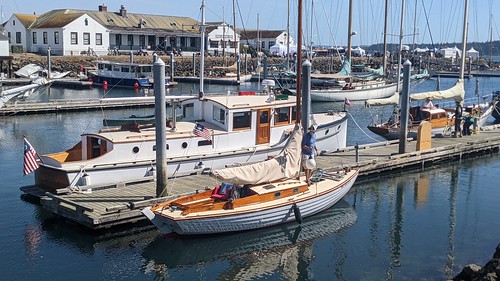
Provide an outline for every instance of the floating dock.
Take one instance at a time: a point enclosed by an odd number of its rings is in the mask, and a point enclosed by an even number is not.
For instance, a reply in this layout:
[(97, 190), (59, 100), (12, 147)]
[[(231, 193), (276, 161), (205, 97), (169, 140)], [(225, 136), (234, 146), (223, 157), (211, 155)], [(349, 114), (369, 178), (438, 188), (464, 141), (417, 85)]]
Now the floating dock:
[(155, 97), (128, 97), (124, 98), (106, 98), (98, 99), (100, 98), (88, 99), (57, 99), (46, 102), (26, 102), (26, 101), (14, 103), (6, 103), (0, 110), (0, 115), (38, 114), (75, 111), (99, 110), (104, 108), (109, 109), (138, 108), (136, 107), (149, 107), (154, 106), (155, 101)]
[[(34, 186), (27, 186), (20, 188), (23, 192), (40, 198), (40, 202), (43, 208), (66, 219), (80, 224), (92, 229), (108, 228), (116, 225), (137, 222), (146, 218), (140, 213), (141, 209), (160, 201), (164, 201), (180, 195), (202, 191), (206, 188), (211, 188), (218, 183), (207, 175), (201, 174), (169, 179), (167, 189), (169, 196), (161, 198), (155, 198), (156, 187), (154, 177), (143, 178), (138, 182), (122, 182), (107, 186), (88, 186), (81, 190), (59, 189), (57, 194), (47, 193)], [(346, 167), (355, 168), (361, 171), (357, 182), (369, 179), (407, 170), (420, 170), (429, 168), (436, 165), (459, 161), (469, 158), (479, 156), (498, 154), (500, 149), (500, 125), (492, 125), (479, 133), (460, 138), (444, 137), (432, 139), (432, 149), (416, 151), (416, 141), (409, 140), (406, 145), (406, 153), (398, 154), (399, 146), (398, 141), (381, 142), (346, 148), (337, 152), (325, 153), (317, 158), (317, 167), (329, 172), (334, 172)]]

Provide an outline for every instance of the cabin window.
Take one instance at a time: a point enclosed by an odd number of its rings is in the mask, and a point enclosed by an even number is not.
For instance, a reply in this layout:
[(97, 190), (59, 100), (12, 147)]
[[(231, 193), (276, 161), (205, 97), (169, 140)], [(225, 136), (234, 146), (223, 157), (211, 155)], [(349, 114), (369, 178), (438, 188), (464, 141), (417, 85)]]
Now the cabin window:
[(113, 66), (113, 71), (119, 72), (121, 68), (119, 67), (121, 66)]
[(138, 153), (139, 151), (139, 147), (135, 146), (134, 148), (133, 146), (133, 153)]
[(194, 117), (194, 103), (191, 103), (183, 105), (183, 116), (186, 118), (190, 118)]
[(290, 108), (288, 107), (284, 107), (286, 108), (279, 108), (275, 109), (275, 125), (285, 125), (289, 124), (290, 116)]
[(105, 67), (106, 70), (111, 71), (112, 69), (112, 65), (110, 64), (106, 64)]
[(239, 112), (233, 114), (233, 129), (236, 130), (247, 129), (251, 128), (251, 112)]
[(48, 33), (47, 32), (43, 32), (43, 44), (48, 44)]
[(142, 68), (142, 72), (144, 73), (148, 73), (152, 72), (152, 68), (149, 66), (143, 66)]
[(102, 42), (102, 33), (96, 33), (96, 45), (100, 45), (104, 44)]
[(182, 146), (183, 149), (187, 148), (188, 145), (187, 142), (183, 142), (181, 146)]
[(275, 198), (280, 198), (281, 196), (281, 192), (275, 192), (274, 195)]
[(90, 33), (83, 33), (83, 45), (90, 45)]
[(198, 142), (198, 146), (203, 146), (212, 145), (212, 141), (207, 140), (203, 140)]
[(292, 109), (292, 119), (290, 120), (295, 121), (297, 118), (297, 110), (296, 106), (293, 106)]
[(77, 45), (78, 43), (78, 39), (77, 32), (71, 32), (70, 36), (70, 40), (72, 45)]
[(32, 33), (32, 38), (33, 44), (37, 44), (37, 33), (35, 32)]
[(129, 73), (130, 72), (130, 68), (128, 67), (121, 67), (121, 72), (125, 73)]
[(219, 107), (215, 106), (213, 106), (213, 120), (219, 122), (217, 123), (225, 124), (225, 110)]
[(59, 44), (59, 33), (60, 32), (56, 31), (54, 33), (54, 42), (55, 44)]
[(446, 113), (440, 113), (439, 116), (439, 118), (447, 118), (447, 117)]

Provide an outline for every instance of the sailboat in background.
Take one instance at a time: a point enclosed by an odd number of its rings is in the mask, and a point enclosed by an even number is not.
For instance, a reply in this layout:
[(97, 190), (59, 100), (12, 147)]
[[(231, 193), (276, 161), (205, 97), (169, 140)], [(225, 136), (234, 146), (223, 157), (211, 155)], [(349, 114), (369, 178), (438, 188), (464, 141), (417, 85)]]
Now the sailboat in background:
[(322, 102), (344, 101), (347, 99), (351, 101), (364, 101), (370, 99), (386, 98), (391, 96), (398, 90), (397, 83), (388, 80), (383, 76), (376, 79), (361, 79), (363, 78), (353, 76), (351, 72), (351, 62), (352, 36), (356, 34), (352, 29), (353, 0), (349, 1), (348, 44), (342, 69), (339, 73), (333, 74), (322, 74), (313, 76), (313, 78), (319, 78), (336, 80), (340, 86), (327, 89), (311, 89), (311, 101)]
[[(284, 148), (279, 155), (269, 160), (248, 165), (213, 171), (212, 176), (222, 182), (212, 190), (190, 195), (184, 196), (143, 209), (142, 213), (164, 234), (175, 233), (185, 235), (209, 234), (242, 231), (267, 227), (293, 221), (301, 222), (303, 217), (307, 217), (328, 209), (340, 200), (350, 190), (360, 171), (346, 168), (331, 174), (316, 170), (311, 177), (311, 184), (306, 183), (305, 178), (300, 176), (302, 157), (301, 157), (303, 130), (298, 117), (296, 124)], [(299, 9), (298, 32), (300, 46), (302, 0), (298, 4)], [(297, 95), (297, 115), (300, 115), (301, 98), (300, 89)], [(301, 76), (297, 75), (297, 89), (301, 84)], [(301, 54), (296, 60), (301, 61)]]
[[(427, 121), (431, 123), (432, 131), (432, 135), (450, 135), (454, 130), (453, 126), (455, 119), (455, 111), (454, 107), (447, 108), (443, 107), (427, 107), (414, 106), (410, 107), (410, 114), (409, 119), (411, 122), (408, 127), (408, 137), (416, 137), (419, 126), (422, 121)], [(400, 115), (397, 107), (399, 104), (399, 93), (395, 93), (392, 97), (384, 99), (367, 100), (366, 106), (375, 106), (394, 105), (395, 109), (390, 119), (386, 122), (381, 122), (375, 119), (368, 127), (370, 131), (387, 139), (396, 139), (399, 137), (400, 125)], [(450, 89), (419, 93), (411, 94), (410, 101), (423, 101), (428, 99), (433, 101), (444, 100), (451, 100), (463, 104), (465, 93), (463, 80), (465, 65), (465, 56), (463, 55), (461, 62), (460, 75), (458, 80), (454, 86)], [(496, 101), (494, 101), (486, 104), (475, 104), (464, 107), (464, 116), (470, 116), (475, 118), (477, 127), (482, 128), (494, 110)], [(462, 54), (466, 53), (467, 31), (468, 7), (468, 0), (465, 0), (463, 32)]]

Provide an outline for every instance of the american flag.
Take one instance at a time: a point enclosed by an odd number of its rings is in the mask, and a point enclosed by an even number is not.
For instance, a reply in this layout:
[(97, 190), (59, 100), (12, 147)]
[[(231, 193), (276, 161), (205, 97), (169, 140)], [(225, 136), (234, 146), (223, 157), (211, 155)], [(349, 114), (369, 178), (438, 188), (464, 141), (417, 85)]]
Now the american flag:
[(194, 134), (203, 138), (209, 141), (213, 140), (212, 139), (212, 137), (211, 133), (206, 127), (201, 124), (197, 123), (194, 128), (193, 132)]
[(39, 168), (39, 164), (37, 161), (37, 154), (33, 147), (31, 145), (25, 137), (24, 140), (24, 166), (23, 171), (25, 176)]

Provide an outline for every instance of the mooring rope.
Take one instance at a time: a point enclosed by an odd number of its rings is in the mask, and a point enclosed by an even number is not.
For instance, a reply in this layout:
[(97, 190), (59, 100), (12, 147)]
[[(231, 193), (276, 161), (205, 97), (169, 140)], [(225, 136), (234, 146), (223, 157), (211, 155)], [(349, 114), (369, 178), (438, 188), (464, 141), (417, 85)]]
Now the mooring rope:
[(376, 139), (367, 134), (359, 125), (354, 118), (350, 113), (351, 112), (347, 112), (351, 118), (352, 120), (361, 132), (363, 132), (366, 136), (372, 140), (379, 142), (377, 141), (380, 141)]

